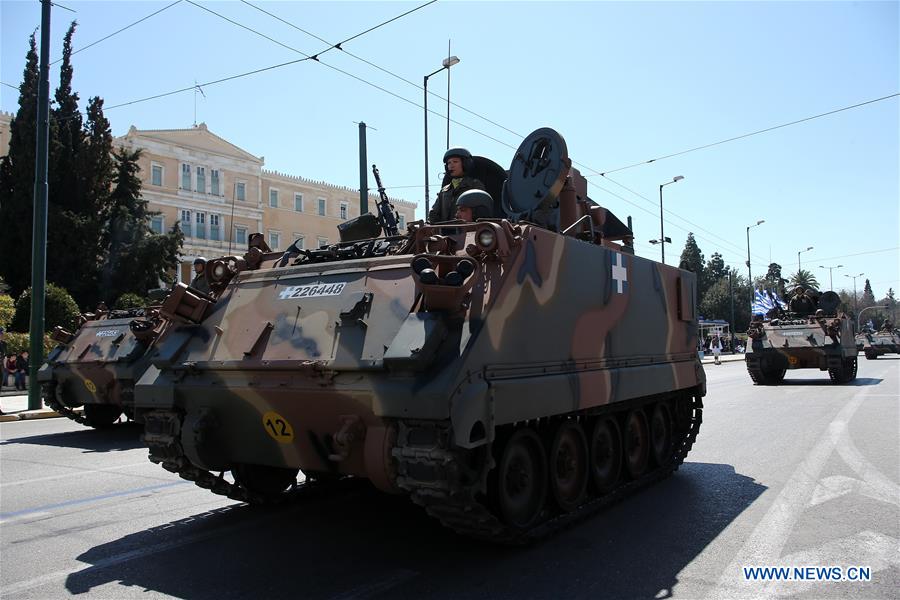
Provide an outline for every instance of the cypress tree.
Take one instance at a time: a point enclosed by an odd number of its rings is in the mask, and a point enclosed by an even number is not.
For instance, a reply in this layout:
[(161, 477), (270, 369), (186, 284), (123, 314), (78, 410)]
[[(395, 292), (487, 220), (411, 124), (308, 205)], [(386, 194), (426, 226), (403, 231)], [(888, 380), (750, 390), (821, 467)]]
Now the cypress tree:
[(688, 236), (680, 258), (679, 268), (694, 272), (697, 276), (698, 298), (702, 298), (707, 288), (704, 257), (696, 241), (692, 232)]
[(114, 187), (110, 196), (110, 208), (104, 238), (104, 254), (106, 258), (101, 271), (101, 277), (104, 300), (111, 305), (123, 294), (132, 293), (145, 296), (148, 290), (157, 287), (160, 279), (171, 283), (166, 271), (178, 267), (178, 252), (185, 236), (176, 226), (167, 234), (154, 234), (149, 227), (150, 217), (156, 214), (148, 210), (148, 202), (141, 197), (141, 182), (138, 176), (140, 149), (132, 151), (120, 147), (113, 154), (115, 165)]
[(868, 277), (865, 281), (865, 284), (861, 302), (861, 307), (866, 307), (871, 306), (875, 304), (875, 297)]
[(39, 82), (39, 70), (36, 40), (34, 32), (30, 37), (22, 83), (19, 87), (19, 108), (10, 123), (9, 153), (0, 160), (0, 223), (4, 224), (4, 233), (0, 237), (0, 275), (9, 287), (11, 295), (17, 296), (30, 285), (31, 256), (36, 137), (37, 102)]

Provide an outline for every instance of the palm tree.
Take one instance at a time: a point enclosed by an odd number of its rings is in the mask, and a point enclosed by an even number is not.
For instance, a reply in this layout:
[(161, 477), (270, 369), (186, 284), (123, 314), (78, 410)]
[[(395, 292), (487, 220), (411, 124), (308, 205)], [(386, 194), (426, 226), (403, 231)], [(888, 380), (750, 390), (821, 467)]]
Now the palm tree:
[(791, 276), (789, 286), (789, 292), (793, 295), (798, 288), (809, 289), (818, 289), (819, 285), (814, 275), (808, 270), (801, 269), (796, 273)]

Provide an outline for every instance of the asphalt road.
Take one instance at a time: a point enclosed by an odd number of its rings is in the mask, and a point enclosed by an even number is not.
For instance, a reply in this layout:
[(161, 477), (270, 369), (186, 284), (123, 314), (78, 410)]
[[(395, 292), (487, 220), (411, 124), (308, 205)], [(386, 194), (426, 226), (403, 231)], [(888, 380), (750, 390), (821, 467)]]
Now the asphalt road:
[[(753, 387), (741, 362), (705, 367), (710, 381), (700, 436), (686, 463), (674, 476), (535, 546), (513, 549), (473, 542), (446, 531), (403, 498), (384, 496), (359, 486), (330, 497), (273, 509), (254, 509), (210, 494), (148, 462), (134, 425), (93, 432), (63, 418), (0, 424), (0, 596), (4, 598), (57, 598), (75, 594), (95, 598), (373, 598), (718, 598), (897, 598), (900, 587), (900, 357), (861, 361), (855, 385), (833, 386), (824, 372), (791, 372), (783, 387)], [(804, 566), (869, 567), (870, 582), (745, 581), (742, 566)]]

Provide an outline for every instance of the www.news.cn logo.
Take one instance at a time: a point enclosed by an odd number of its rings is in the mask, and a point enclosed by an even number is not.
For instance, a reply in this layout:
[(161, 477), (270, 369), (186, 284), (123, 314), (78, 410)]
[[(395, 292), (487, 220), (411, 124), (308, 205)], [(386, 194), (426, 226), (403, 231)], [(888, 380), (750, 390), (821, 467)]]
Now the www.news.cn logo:
[(871, 568), (867, 566), (852, 566), (848, 567), (832, 566), (804, 566), (794, 567), (750, 566), (743, 568), (743, 578), (748, 581), (859, 581), (863, 582), (871, 581)]

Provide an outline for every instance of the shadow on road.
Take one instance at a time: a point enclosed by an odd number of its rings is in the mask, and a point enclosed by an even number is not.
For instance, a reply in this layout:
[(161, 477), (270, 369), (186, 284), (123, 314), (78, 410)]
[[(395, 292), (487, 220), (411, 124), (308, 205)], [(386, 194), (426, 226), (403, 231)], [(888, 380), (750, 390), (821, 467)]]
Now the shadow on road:
[(143, 426), (133, 422), (124, 422), (105, 429), (95, 429), (86, 427), (82, 430), (13, 438), (0, 442), (0, 446), (5, 446), (22, 444), (76, 448), (82, 449), (87, 453), (129, 450), (144, 447), (141, 437)]
[(71, 594), (84, 594), (103, 584), (114, 583), (178, 597), (205, 598), (236, 597), (284, 597), (329, 598), (371, 597), (383, 594), (405, 598), (663, 598), (669, 595), (680, 571), (767, 488), (748, 477), (735, 473), (733, 467), (721, 464), (686, 463), (676, 475), (541, 543), (522, 548), (510, 548), (472, 541), (446, 530), (402, 496), (386, 496), (367, 487), (298, 505), (266, 510), (237, 505), (147, 530), (93, 548), (77, 558), (92, 565), (67, 577), (66, 588)]

